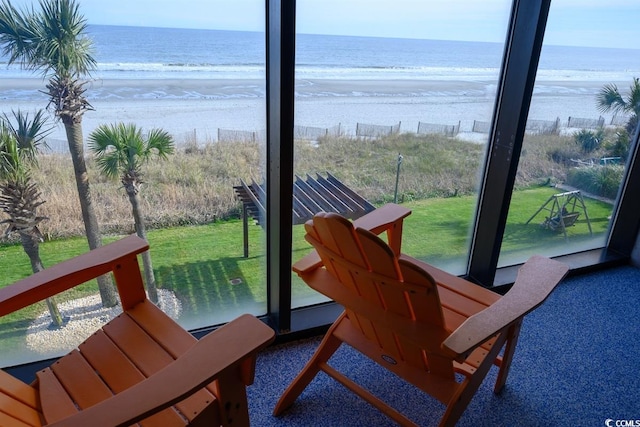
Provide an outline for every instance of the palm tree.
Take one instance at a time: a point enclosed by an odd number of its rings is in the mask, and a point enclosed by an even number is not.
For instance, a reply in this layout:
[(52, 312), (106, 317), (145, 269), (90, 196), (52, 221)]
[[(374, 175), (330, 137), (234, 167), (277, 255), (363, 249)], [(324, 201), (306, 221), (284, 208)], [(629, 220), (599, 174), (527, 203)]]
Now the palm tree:
[[(33, 273), (39, 272), (44, 269), (39, 252), (39, 244), (43, 237), (38, 227), (41, 222), (48, 218), (38, 215), (37, 208), (44, 203), (36, 184), (31, 180), (30, 168), (37, 165), (37, 154), (45, 136), (50, 129), (45, 128), (46, 120), (41, 109), (35, 115), (33, 120), (29, 120), (29, 115), (19, 111), (12, 114), (18, 125), (13, 125), (10, 119), (6, 114), (0, 117), (0, 209), (10, 217), (0, 222), (0, 224), (8, 224), (5, 236), (15, 232), (19, 235), (24, 250), (30, 260)], [(46, 300), (53, 324), (59, 327), (64, 323), (53, 297)]]
[[(95, 68), (96, 63), (91, 53), (92, 41), (85, 36), (86, 22), (74, 0), (40, 0), (40, 11), (32, 9), (17, 10), (8, 0), (0, 0), (0, 44), (5, 55), (9, 57), (8, 64), (19, 63), (28, 70), (40, 71), (44, 78), (49, 78), (45, 93), (49, 96), (48, 108), (52, 108), (56, 117), (64, 124), (73, 165), (86, 235), (91, 250), (101, 246), (100, 231), (92, 200), (84, 155), (82, 125), (82, 119), (84, 112), (93, 108), (84, 96), (86, 81), (81, 80)], [(97, 280), (103, 305), (109, 307), (118, 303), (115, 288), (109, 276), (103, 276)]]
[[(89, 148), (95, 153), (98, 166), (103, 174), (112, 178), (119, 177), (131, 203), (136, 232), (139, 237), (146, 239), (146, 230), (139, 195), (143, 182), (142, 166), (151, 159), (166, 159), (174, 150), (173, 140), (169, 133), (161, 129), (152, 129), (145, 137), (140, 129), (133, 124), (126, 124), (121, 123), (113, 125), (101, 125), (89, 135)], [(149, 297), (152, 301), (157, 302), (157, 292), (150, 254), (147, 250), (142, 256), (146, 284)]]
[(597, 96), (597, 106), (601, 112), (606, 112), (611, 111), (615, 114), (620, 113), (631, 113), (626, 129), (629, 135), (633, 134), (637, 125), (640, 114), (640, 78), (635, 77), (629, 91), (625, 99), (615, 84), (607, 84), (600, 90)]

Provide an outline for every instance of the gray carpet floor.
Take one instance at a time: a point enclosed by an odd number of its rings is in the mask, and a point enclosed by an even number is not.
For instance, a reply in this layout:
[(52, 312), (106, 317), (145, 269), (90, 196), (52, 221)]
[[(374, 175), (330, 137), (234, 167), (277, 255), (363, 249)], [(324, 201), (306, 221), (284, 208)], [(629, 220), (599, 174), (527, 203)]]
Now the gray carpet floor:
[[(507, 384), (501, 395), (495, 395), (492, 389), (498, 369), (493, 368), (458, 423), (459, 426), (605, 426), (608, 420), (629, 420), (640, 420), (640, 383), (637, 371), (640, 365), (640, 270), (632, 267), (620, 267), (564, 280), (546, 302), (526, 318)], [(391, 426), (395, 423), (323, 373), (319, 374), (288, 411), (281, 417), (273, 417), (271, 413), (278, 398), (309, 358), (320, 341), (319, 337), (271, 347), (259, 356), (255, 383), (248, 389), (251, 421), (253, 426)], [(421, 426), (436, 426), (444, 411), (444, 406), (412, 386), (407, 384), (343, 344), (329, 363), (349, 375)]]

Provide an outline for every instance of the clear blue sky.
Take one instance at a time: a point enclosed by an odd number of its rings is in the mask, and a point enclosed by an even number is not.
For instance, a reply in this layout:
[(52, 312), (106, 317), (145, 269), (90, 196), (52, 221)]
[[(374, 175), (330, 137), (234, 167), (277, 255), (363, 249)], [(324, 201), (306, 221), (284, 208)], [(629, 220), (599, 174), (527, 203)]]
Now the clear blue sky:
[[(511, 0), (298, 0), (297, 28), (299, 32), (308, 33), (488, 41), (501, 42), (504, 38)], [(91, 24), (107, 24), (216, 29), (260, 30), (264, 28), (264, 0), (80, 0), (81, 11)], [(612, 47), (640, 48), (640, 0), (553, 0), (545, 41), (549, 44)], [(38, 4), (36, 0), (11, 0), (15, 6)]]

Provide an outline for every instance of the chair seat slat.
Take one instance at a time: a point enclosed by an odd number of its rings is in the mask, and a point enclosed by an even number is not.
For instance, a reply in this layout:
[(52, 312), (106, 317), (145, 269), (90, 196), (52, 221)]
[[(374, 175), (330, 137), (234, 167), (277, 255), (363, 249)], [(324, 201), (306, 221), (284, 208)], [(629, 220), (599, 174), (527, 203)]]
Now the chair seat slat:
[(46, 369), (36, 373), (37, 381), (39, 390), (41, 405), (41, 410), (46, 423), (52, 423), (60, 420), (79, 412), (75, 404), (69, 396), (64, 388), (54, 374), (51, 369)]
[(117, 346), (138, 369), (147, 377), (152, 375), (173, 361), (173, 357), (170, 355), (134, 321), (125, 313), (119, 316), (103, 327), (104, 331)]
[(142, 329), (168, 352), (172, 357), (176, 358), (183, 354), (197, 342), (196, 338), (185, 330), (177, 323), (160, 310), (156, 305), (147, 300), (143, 303), (139, 304), (133, 309), (128, 311), (129, 317), (135, 321)]
[(74, 350), (54, 363), (51, 367), (51, 369), (72, 399), (76, 402), (80, 409), (89, 407), (110, 397), (114, 394), (96, 373), (94, 368), (83, 358), (80, 352)]
[[(126, 313), (109, 322), (103, 329), (108, 336), (145, 376), (149, 377), (174, 361), (174, 359), (170, 354), (130, 317)], [(215, 400), (212, 394), (203, 388), (186, 400), (176, 405), (186, 418), (191, 419), (193, 415), (198, 413), (210, 402)]]
[[(138, 383), (146, 378), (113, 342), (109, 338), (102, 330), (99, 330), (78, 347), (83, 356), (100, 375), (101, 377), (114, 393), (118, 393)], [(160, 412), (149, 419), (140, 422), (142, 426), (184, 426), (186, 421), (171, 408)]]
[(146, 378), (125, 355), (109, 338), (102, 330), (99, 330), (78, 347), (83, 356), (100, 375), (110, 388), (116, 393), (120, 392), (145, 379)]
[(0, 426), (6, 427), (21, 426), (41, 426), (40, 415), (37, 410), (14, 398), (8, 395), (0, 393)]
[(32, 408), (38, 408), (38, 400), (37, 391), (32, 387), (24, 383), (6, 372), (0, 370), (0, 393), (7, 395), (23, 403)]

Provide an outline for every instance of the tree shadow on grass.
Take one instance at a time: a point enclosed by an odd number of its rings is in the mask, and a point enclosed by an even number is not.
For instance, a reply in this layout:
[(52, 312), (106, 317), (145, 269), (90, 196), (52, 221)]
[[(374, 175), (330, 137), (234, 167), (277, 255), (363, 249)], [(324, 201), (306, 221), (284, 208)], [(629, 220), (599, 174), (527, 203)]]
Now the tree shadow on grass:
[[(418, 224), (407, 221), (403, 228), (403, 247), (415, 248), (414, 252), (425, 252), (425, 248), (429, 252), (434, 252), (430, 247), (428, 242), (432, 242), (436, 247), (440, 247), (444, 250), (443, 245), (453, 248), (461, 248), (466, 246), (469, 238), (471, 222), (470, 218), (449, 218), (445, 219), (435, 218), (434, 219)], [(441, 255), (438, 253), (431, 253), (426, 256), (436, 256)], [(383, 233), (382, 237), (386, 242), (386, 238)]]
[(266, 306), (266, 287), (262, 272), (264, 268), (260, 260), (255, 258), (237, 258), (231, 257), (160, 267), (154, 270), (157, 284), (159, 288), (173, 291), (182, 305), (181, 323), (199, 322), (213, 317), (221, 322), (236, 317), (239, 313), (252, 312)]
[(34, 318), (29, 318), (27, 319), (21, 319), (10, 321), (12, 320), (3, 321), (0, 328), (0, 342), (5, 342), (11, 339), (18, 338), (23, 339), (25, 334), (25, 331), (30, 325)]
[(525, 245), (529, 245), (533, 243), (539, 243), (542, 241), (553, 241), (564, 238), (563, 234), (560, 230), (556, 231), (549, 229), (538, 223), (531, 222), (527, 224), (523, 223), (513, 224), (507, 224), (505, 229), (503, 242), (507, 242), (508, 246), (515, 246), (519, 247)]
[(591, 219), (591, 226), (594, 234), (589, 233), (589, 228), (586, 220), (579, 220), (573, 225), (566, 228), (566, 237), (561, 229), (553, 230), (544, 226), (539, 222), (522, 223), (514, 224), (507, 224), (504, 235), (503, 244), (503, 249), (512, 250), (519, 250), (527, 248), (536, 248), (550, 246), (562, 246), (570, 243), (588, 240), (601, 233), (596, 226), (598, 222), (609, 221), (606, 219)]

